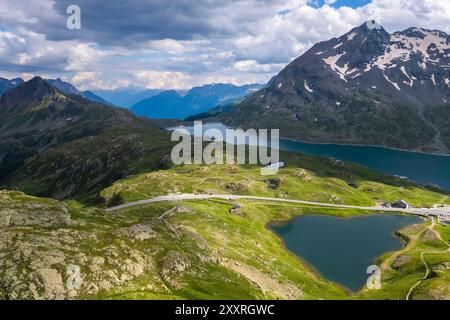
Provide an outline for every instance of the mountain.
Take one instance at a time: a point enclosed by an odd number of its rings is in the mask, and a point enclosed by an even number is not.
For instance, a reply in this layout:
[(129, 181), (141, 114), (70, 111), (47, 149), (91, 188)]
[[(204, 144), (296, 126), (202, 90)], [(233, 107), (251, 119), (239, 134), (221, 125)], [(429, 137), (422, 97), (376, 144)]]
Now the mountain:
[(144, 169), (154, 169), (159, 167), (164, 156), (169, 153), (170, 139), (169, 134), (155, 125), (152, 121), (136, 117), (129, 111), (93, 102), (81, 96), (67, 94), (52, 86), (43, 79), (37, 77), (6, 92), (0, 99), (0, 183), (3, 187), (19, 189), (33, 195), (50, 196), (58, 199), (89, 194), (102, 187), (109, 185), (117, 179)]
[(184, 121), (189, 122), (191, 122), (197, 120), (201, 120), (210, 118), (219, 115), (232, 109), (232, 108), (234, 104), (230, 103), (213, 108), (206, 111), (198, 114), (192, 115), (184, 119)]
[(57, 79), (47, 79), (46, 81), (53, 86), (57, 88), (63, 92), (67, 94), (79, 95), (84, 97), (94, 102), (97, 102), (108, 105), (112, 105), (112, 104), (101, 97), (97, 95), (91, 91), (87, 90), (85, 91), (81, 91), (71, 84), (67, 82), (63, 81), (59, 78)]
[(160, 89), (151, 89), (141, 90), (130, 88), (125, 89), (107, 90), (95, 90), (95, 94), (99, 95), (109, 101), (113, 104), (120, 107), (129, 108), (140, 101), (146, 99), (150, 98), (164, 91)]
[(262, 87), (262, 85), (256, 84), (237, 86), (230, 84), (211, 84), (193, 88), (185, 93), (172, 90), (166, 91), (148, 99), (143, 100), (132, 106), (131, 110), (139, 115), (157, 119), (172, 118), (181, 120), (193, 115), (205, 112), (215, 107), (228, 104), (233, 103), (243, 98), (250, 93)]
[(139, 102), (131, 107), (131, 110), (135, 113), (139, 115), (160, 119), (169, 118), (179, 119), (183, 113), (182, 108), (183, 97), (179, 93), (174, 90), (169, 90), (158, 94), (153, 97)]
[(293, 61), (271, 80), (266, 87), (250, 96), (227, 113), (223, 113), (215, 119), (231, 125), (252, 128), (279, 128), (282, 137), (314, 142), (376, 145), (429, 152), (448, 153), (450, 148), (450, 36), (441, 31), (412, 28), (390, 34), (374, 21), (369, 21), (344, 35), (315, 45), (301, 56)]
[(8, 90), (13, 88), (22, 83), (23, 83), (23, 79), (19, 78), (14, 79), (10, 80), (4, 78), (0, 78), (0, 96), (5, 92)]
[(81, 95), (89, 100), (107, 105), (113, 106), (112, 105), (112, 103), (111, 103), (89, 90), (84, 90)]

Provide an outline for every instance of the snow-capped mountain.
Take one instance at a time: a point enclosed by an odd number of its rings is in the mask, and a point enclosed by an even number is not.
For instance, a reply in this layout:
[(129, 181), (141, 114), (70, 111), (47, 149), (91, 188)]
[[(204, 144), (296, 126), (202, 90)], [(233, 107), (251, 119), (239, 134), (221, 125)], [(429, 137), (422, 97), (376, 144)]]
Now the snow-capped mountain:
[(223, 121), (246, 127), (257, 127), (280, 128), (282, 136), (309, 141), (371, 144), (436, 152), (448, 152), (450, 145), (450, 36), (441, 31), (412, 28), (390, 34), (375, 21), (369, 21), (340, 37), (319, 43), (292, 62), (269, 82), (268, 86), (249, 97), (229, 113), (221, 116)]
[(426, 104), (435, 103), (446, 103), (448, 93), (443, 89), (450, 88), (450, 37), (445, 33), (435, 30), (428, 30), (416, 28), (410, 28), (403, 31), (390, 34), (374, 21), (369, 21), (362, 26), (354, 29), (342, 37), (317, 45), (310, 53), (318, 56), (325, 64), (340, 80), (355, 86), (368, 86), (373, 89), (378, 88), (386, 93), (394, 89), (413, 99)]

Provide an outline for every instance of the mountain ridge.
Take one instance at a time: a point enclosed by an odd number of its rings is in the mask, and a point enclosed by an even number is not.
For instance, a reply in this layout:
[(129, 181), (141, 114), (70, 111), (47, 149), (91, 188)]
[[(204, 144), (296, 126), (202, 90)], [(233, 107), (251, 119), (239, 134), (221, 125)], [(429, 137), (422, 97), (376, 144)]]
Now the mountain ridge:
[(149, 120), (137, 117), (128, 110), (96, 103), (78, 95), (65, 94), (41, 78), (37, 77), (8, 91), (0, 98), (0, 183), (3, 187), (18, 189), (34, 195), (55, 197), (59, 199), (89, 194), (102, 187), (109, 185), (117, 179), (144, 169), (154, 169), (161, 165), (164, 157), (169, 152), (170, 140), (169, 133), (159, 127)]
[(258, 128), (280, 128), (282, 137), (310, 142), (331, 143), (366, 144), (437, 153), (448, 153), (450, 148), (449, 112), (450, 90), (450, 37), (442, 31), (428, 31), (424, 29), (410, 28), (390, 34), (374, 21), (369, 21), (339, 37), (318, 43), (290, 63), (262, 89), (247, 98), (228, 112), (223, 113), (213, 119), (234, 126)]
[(139, 115), (157, 119), (172, 118), (182, 120), (190, 116), (205, 112), (212, 108), (232, 103), (238, 101), (254, 90), (261, 88), (263, 86), (258, 84), (253, 84), (238, 86), (231, 84), (217, 83), (219, 84), (210, 84), (194, 87), (186, 92), (181, 92), (174, 90), (168, 90), (160, 93), (150, 98), (142, 100), (131, 107), (132, 111)]
[[(97, 95), (93, 92), (89, 90), (82, 91), (78, 90), (75, 86), (70, 83), (64, 81), (59, 78), (55, 79), (45, 79), (49, 84), (59, 89), (66, 94), (79, 95), (92, 101), (102, 103), (106, 105), (113, 105), (101, 97)], [(22, 78), (17, 78), (9, 80), (4, 78), (0, 78), (0, 97), (7, 91), (16, 87), (21, 84), (25, 82)]]
[(46, 79), (46, 81), (55, 87), (59, 89), (65, 93), (70, 94), (79, 95), (90, 100), (94, 102), (98, 102), (106, 105), (110, 105), (111, 106), (112, 104), (101, 97), (97, 95), (93, 92), (89, 90), (82, 91), (78, 90), (75, 86), (68, 82), (63, 81), (59, 78), (55, 79)]

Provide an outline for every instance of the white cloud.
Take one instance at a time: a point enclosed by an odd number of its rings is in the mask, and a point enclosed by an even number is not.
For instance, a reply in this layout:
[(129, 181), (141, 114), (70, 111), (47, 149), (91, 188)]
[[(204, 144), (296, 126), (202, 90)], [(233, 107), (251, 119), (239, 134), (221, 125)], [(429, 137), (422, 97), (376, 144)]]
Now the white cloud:
[(253, 60), (244, 60), (233, 63), (233, 68), (238, 71), (244, 72), (255, 73), (266, 73), (273, 72), (284, 66), (283, 64), (259, 64), (257, 61)]
[[(326, 0), (326, 4), (320, 7), (312, 7), (307, 0), (251, 0), (207, 2), (203, 1), (190, 2), (187, 8), (182, 0), (172, 0), (180, 7), (164, 5), (161, 10), (177, 16), (177, 21), (169, 21), (163, 26), (151, 26), (161, 29), (162, 34), (157, 34), (145, 24), (147, 15), (145, 8), (146, 2), (131, 2), (129, 6), (136, 6), (130, 19), (129, 37), (125, 37), (116, 29), (110, 31), (97, 25), (99, 30), (83, 29), (79, 39), (65, 40), (63, 34), (59, 34), (57, 26), (65, 23), (64, 17), (55, 8), (55, 2), (48, 0), (18, 0), (0, 2), (0, 67), (7, 75), (40, 74), (65, 77), (83, 88), (114, 88), (126, 85), (131, 85), (152, 88), (185, 88), (204, 83), (217, 82), (231, 82), (239, 84), (247, 82), (264, 82), (268, 80), (288, 63), (316, 43), (342, 34), (369, 19), (376, 19), (390, 32), (413, 26), (450, 31), (450, 1), (434, 0), (398, 0), (374, 0), (368, 5), (355, 9), (348, 7), (333, 8), (334, 0)], [(113, 44), (106, 47), (101, 44), (105, 38), (116, 38)], [(189, 31), (187, 25), (187, 20), (196, 25)], [(191, 37), (185, 35), (188, 31), (193, 33)], [(128, 38), (136, 40), (130, 45)], [(52, 32), (50, 39), (45, 32)], [(101, 7), (107, 11), (113, 9)]]
[(158, 89), (163, 88), (184, 89), (188, 87), (191, 82), (190, 77), (186, 74), (181, 72), (159, 71), (145, 70), (147, 71), (138, 71), (133, 73), (136, 79), (142, 83), (143, 83), (145, 87)]

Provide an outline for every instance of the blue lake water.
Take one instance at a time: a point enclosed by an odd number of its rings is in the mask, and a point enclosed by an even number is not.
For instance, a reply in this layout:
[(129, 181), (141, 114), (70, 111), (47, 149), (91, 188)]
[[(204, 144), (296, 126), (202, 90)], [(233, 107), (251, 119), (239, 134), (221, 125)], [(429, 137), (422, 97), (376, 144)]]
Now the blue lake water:
[[(348, 162), (354, 163), (389, 174), (407, 177), (413, 181), (426, 184), (435, 184), (445, 189), (450, 190), (450, 156), (442, 156), (415, 152), (403, 151), (379, 147), (329, 144), (314, 144), (295, 141), (280, 140), (280, 150), (288, 151), (320, 156), (331, 157)], [(209, 129), (218, 129), (224, 133), (227, 127), (220, 123), (203, 124), (203, 133)], [(193, 132), (192, 127), (182, 127), (191, 132)]]
[(385, 173), (407, 177), (411, 180), (422, 183), (429, 184), (435, 184), (443, 188), (450, 190), (450, 157), (414, 152), (402, 151), (379, 147), (359, 146), (328, 144), (312, 144), (293, 141), (282, 140), (280, 143), (280, 150), (290, 151), (322, 156), (331, 157), (344, 161), (356, 163)]
[(407, 225), (421, 223), (423, 219), (413, 216), (406, 216), (382, 214), (374, 214), (376, 215), (360, 216), (349, 218), (341, 218), (325, 215), (301, 215), (284, 224), (274, 225), (270, 227), (276, 234), (282, 238), (287, 249), (308, 263), (320, 273), (324, 278), (337, 283), (354, 291), (358, 290), (364, 286), (370, 274), (367, 274), (367, 268), (375, 262), (376, 258), (388, 252), (400, 249), (403, 245), (400, 239), (395, 235), (395, 231)]

